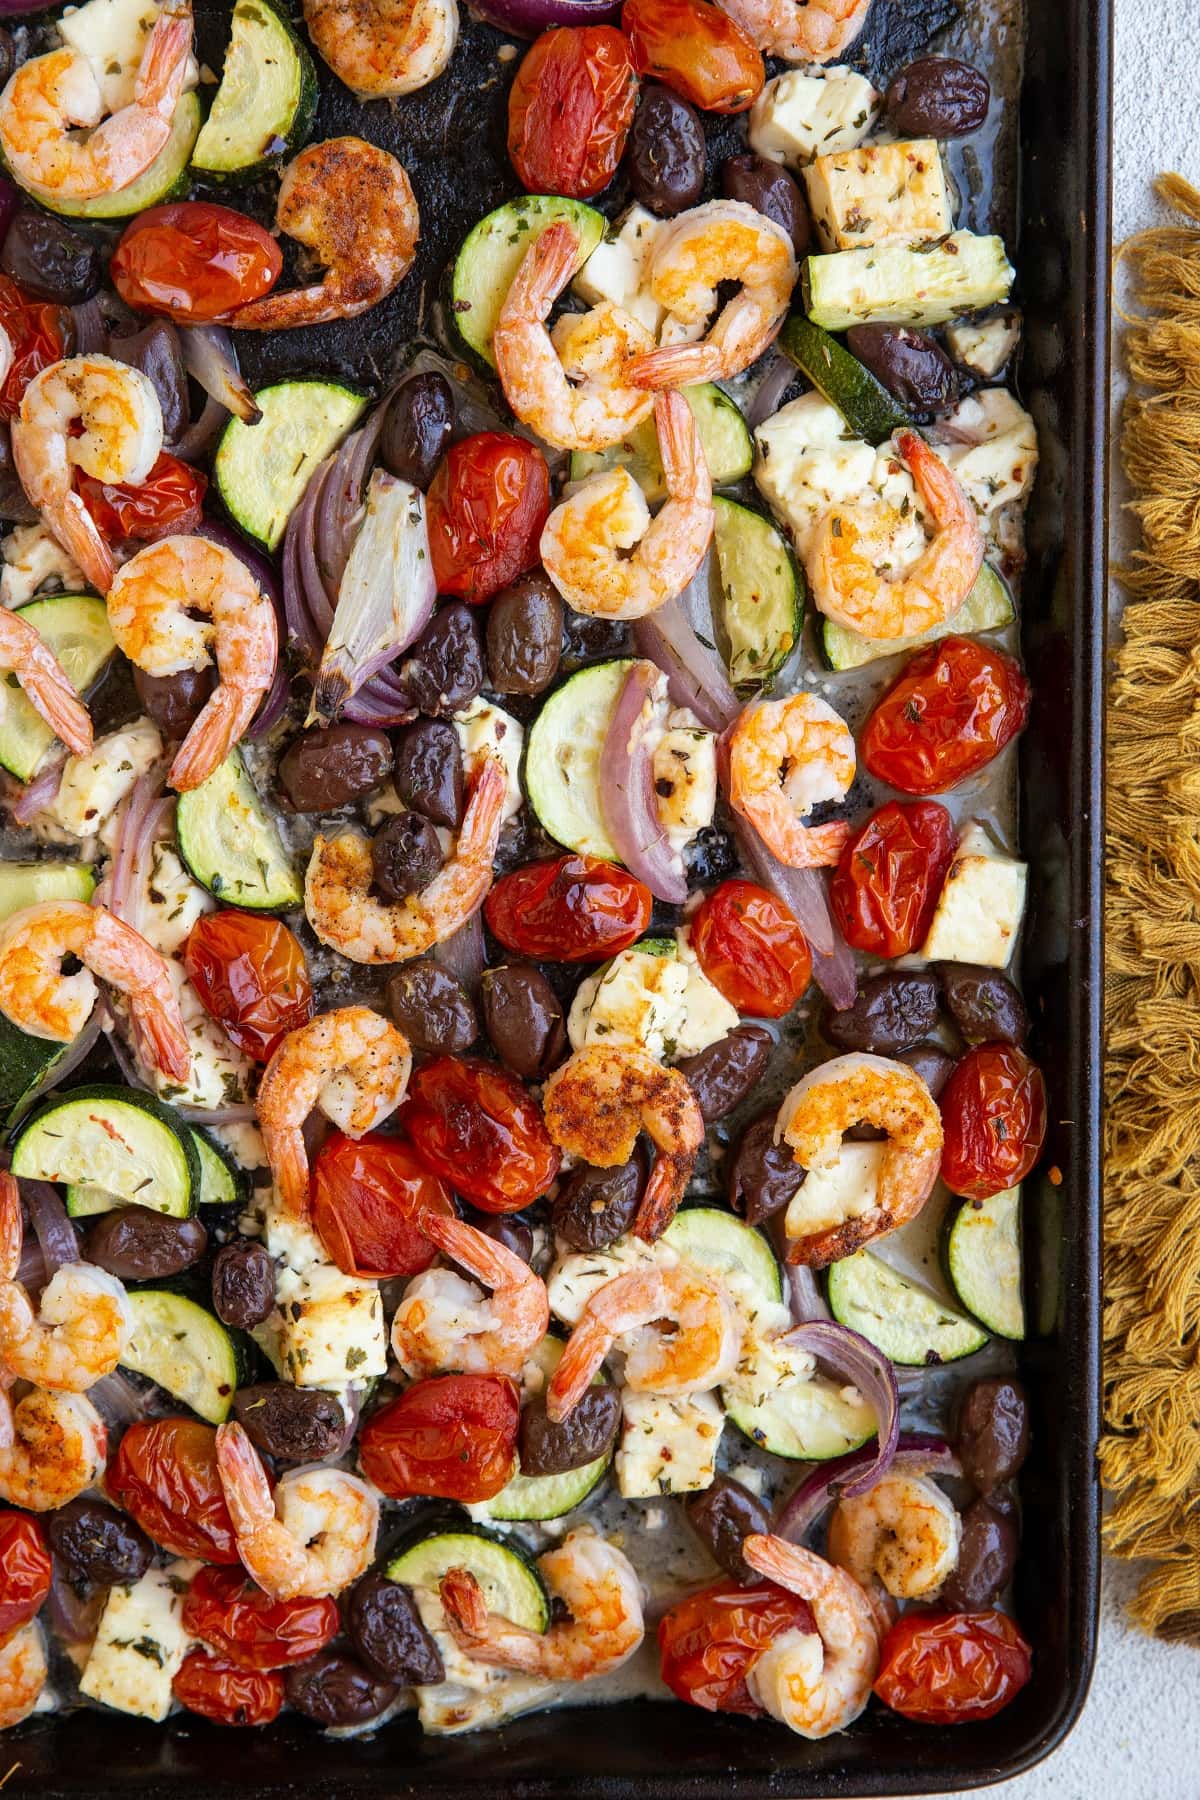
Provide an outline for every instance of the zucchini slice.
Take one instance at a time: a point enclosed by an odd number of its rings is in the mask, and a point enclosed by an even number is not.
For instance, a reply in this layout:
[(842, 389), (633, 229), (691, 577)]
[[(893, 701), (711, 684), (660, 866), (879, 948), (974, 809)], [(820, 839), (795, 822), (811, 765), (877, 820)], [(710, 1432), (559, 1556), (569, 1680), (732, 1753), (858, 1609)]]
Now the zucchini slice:
[(815, 324), (834, 333), (864, 322), (936, 325), (1006, 300), (1015, 276), (1001, 237), (954, 231), (948, 239), (915, 246), (889, 245), (851, 249), (807, 257), (802, 266), (802, 288), (805, 312)]
[(300, 905), (303, 895), (302, 884), (276, 825), (248, 773), (239, 751), (235, 749), (205, 782), (179, 796), (176, 819), (177, 842), (182, 860), (197, 881), (227, 903), (252, 911), (282, 911)]
[(358, 421), (368, 404), (366, 396), (342, 384), (328, 381), (300, 379), (282, 382), (262, 390), (254, 397), (263, 417), (253, 426), (232, 418), (223, 430), (214, 459), (213, 476), (222, 502), (237, 525), (269, 551), (277, 549), (291, 513), (298, 504), (316, 467), (332, 452)]
[(192, 167), (200, 174), (221, 180), (263, 173), (302, 145), (312, 125), (317, 99), (317, 75), (310, 55), (272, 0), (236, 0), (232, 13), (230, 41), (224, 59), (220, 83), (191, 154)]
[(1015, 620), (1015, 605), (1011, 591), (1001, 575), (985, 561), (972, 589), (958, 610), (946, 620), (921, 635), (900, 639), (869, 639), (828, 619), (821, 620), (821, 640), (824, 659), (829, 667), (838, 670), (852, 669), (881, 658), (900, 654), (949, 634), (968, 635), (1005, 628)]
[[(538, 1521), (561, 1517), (581, 1504), (601, 1483), (612, 1461), (615, 1445), (608, 1452), (577, 1468), (553, 1475), (525, 1476), (518, 1470), (496, 1497), (471, 1508), (472, 1518), (502, 1521)], [(547, 1335), (532, 1353), (531, 1361), (537, 1362), (548, 1382), (566, 1345), (563, 1340)], [(592, 1383), (603, 1383), (603, 1373), (597, 1373)]]
[(911, 426), (914, 421), (896, 399), (856, 357), (824, 329), (802, 314), (794, 313), (785, 322), (778, 345), (796, 364), (809, 381), (842, 415), (855, 436), (875, 446), (883, 442), (896, 431)]
[(190, 1126), (189, 1131), (198, 1159), (200, 1174), (198, 1201), (201, 1206), (245, 1204), (249, 1196), (250, 1186), (249, 1176), (226, 1150), (204, 1129)]
[(35, 197), (47, 209), (66, 216), (91, 221), (125, 220), (180, 194), (186, 186), (187, 167), (201, 126), (202, 115), (200, 102), (195, 91), (182, 94), (174, 114), (168, 141), (152, 164), (135, 182), (116, 192), (86, 200), (63, 201), (37, 191)]
[(866, 1337), (895, 1363), (910, 1366), (952, 1362), (975, 1352), (987, 1343), (987, 1333), (973, 1319), (925, 1291), (865, 1250), (831, 1265), (828, 1274), (828, 1300), (835, 1319)]
[(573, 673), (552, 693), (526, 733), (524, 784), (528, 799), (543, 828), (557, 841), (579, 853), (613, 862), (620, 860), (604, 825), (599, 786), (599, 760), (617, 700), (632, 663), (628, 658), (589, 665)]
[(790, 1459), (826, 1461), (859, 1447), (876, 1433), (876, 1418), (869, 1405), (846, 1398), (846, 1389), (828, 1380), (817, 1378), (785, 1384), (756, 1405), (747, 1404), (724, 1388), (721, 1396), (728, 1416), (746, 1437), (771, 1454)]
[(455, 327), (470, 355), (487, 373), (495, 369), (492, 341), (499, 315), (510, 286), (531, 243), (551, 224), (564, 220), (575, 228), (581, 243), (573, 274), (577, 273), (603, 238), (607, 223), (601, 212), (576, 200), (547, 195), (524, 195), (495, 209), (476, 224), (461, 246), (450, 274), (450, 313)]
[(680, 1210), (664, 1235), (664, 1240), (681, 1256), (703, 1268), (718, 1274), (734, 1273), (745, 1278), (764, 1301), (780, 1305), (783, 1300), (783, 1285), (779, 1264), (768, 1242), (761, 1232), (719, 1208), (698, 1206)]
[[(748, 473), (753, 463), (753, 445), (749, 431), (737, 405), (722, 390), (709, 382), (681, 389), (694, 413), (714, 488), (732, 485)], [(594, 473), (620, 465), (628, 468), (652, 506), (666, 498), (666, 487), (653, 416), (649, 416), (620, 443), (600, 452), (573, 452), (570, 464), (570, 480), (579, 481)]]
[(546, 1632), (551, 1618), (547, 1592), (535, 1568), (509, 1543), (480, 1528), (464, 1526), (451, 1531), (436, 1532), (416, 1542), (389, 1561), (386, 1571), (388, 1579), (437, 1593), (442, 1576), (452, 1567), (463, 1567), (473, 1574), (483, 1591), (488, 1609), (533, 1632)]
[(134, 1329), (121, 1360), (123, 1366), (149, 1378), (213, 1426), (227, 1420), (236, 1389), (247, 1377), (251, 1363), (242, 1334), (228, 1330), (208, 1309), (182, 1294), (167, 1289), (143, 1288), (127, 1293), (134, 1317)]
[[(20, 1130), (12, 1148), (12, 1173), (65, 1184), (73, 1191), (79, 1184), (94, 1184), (112, 1205), (130, 1201), (178, 1218), (191, 1216), (200, 1184), (198, 1159), (186, 1126), (169, 1106), (138, 1090), (99, 1084), (75, 1089), (46, 1103)], [(68, 1212), (79, 1217), (68, 1192)]]
[[(94, 683), (117, 648), (109, 627), (105, 603), (94, 595), (60, 594), (34, 600), (18, 610), (20, 616), (35, 627), (81, 695)], [(19, 780), (29, 781), (56, 738), (50, 726), (39, 716), (11, 674), (0, 678), (0, 764)]]
[(803, 578), (790, 548), (777, 528), (763, 515), (719, 495), (714, 498), (715, 521), (714, 534), (723, 599), (723, 619), (730, 678), (735, 687), (766, 684), (777, 671), (798, 640), (803, 627), (805, 596)]
[(10, 1129), (29, 1108), (28, 1097), (54, 1065), (64, 1057), (68, 1046), (51, 1040), (37, 1038), (22, 1031), (0, 1013), (0, 1108), (9, 1109), (6, 1124)]
[(1019, 1187), (1002, 1191), (982, 1201), (965, 1201), (957, 1210), (950, 1225), (946, 1242), (946, 1267), (955, 1291), (964, 1306), (992, 1332), (1013, 1341), (1025, 1337), (1025, 1315), (1022, 1291), (1021, 1220), (1021, 1191)]
[(88, 864), (56, 860), (37, 862), (0, 862), (0, 922), (29, 906), (48, 900), (62, 900), (91, 901), (96, 879), (93, 870)]

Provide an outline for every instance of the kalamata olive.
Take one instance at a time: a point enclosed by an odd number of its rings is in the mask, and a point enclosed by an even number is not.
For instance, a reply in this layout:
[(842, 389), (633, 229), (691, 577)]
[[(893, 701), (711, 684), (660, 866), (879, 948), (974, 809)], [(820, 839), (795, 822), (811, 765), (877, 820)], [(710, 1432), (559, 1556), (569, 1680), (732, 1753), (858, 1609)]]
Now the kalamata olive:
[(965, 1477), (984, 1495), (1016, 1476), (1028, 1453), (1030, 1436), (1027, 1399), (1023, 1387), (1009, 1377), (983, 1378), (966, 1390), (960, 1403), (956, 1445)]
[(705, 131), (695, 107), (668, 88), (654, 84), (646, 86), (629, 135), (626, 164), (630, 185), (636, 199), (658, 217), (671, 217), (696, 204), (703, 190), (706, 168)]
[(924, 1044), (901, 1052), (896, 1059), (914, 1070), (926, 1084), (932, 1096), (936, 1101), (955, 1067), (956, 1059), (935, 1045)]
[(690, 1496), (684, 1503), (684, 1512), (689, 1524), (719, 1566), (743, 1585), (751, 1585), (761, 1579), (742, 1556), (742, 1542), (749, 1535), (771, 1533), (770, 1513), (758, 1497), (741, 1483), (726, 1474), (718, 1473), (707, 1488)]
[(725, 197), (751, 206), (782, 227), (791, 238), (797, 257), (807, 254), (811, 237), (811, 220), (806, 199), (799, 186), (785, 168), (765, 157), (747, 153), (726, 159), (721, 168), (721, 187)]
[(471, 1000), (455, 977), (436, 963), (422, 959), (401, 967), (389, 979), (387, 991), (389, 1009), (394, 1022), (407, 1037), (412, 1048), (427, 1053), (459, 1052), (468, 1048), (478, 1036), (478, 1020)]
[(293, 1387), (290, 1383), (269, 1381), (238, 1388), (232, 1403), (233, 1414), (258, 1450), (280, 1461), (305, 1463), (324, 1459), (335, 1450), (345, 1434), (345, 1414), (337, 1396), (319, 1389)]
[(0, 520), (8, 524), (32, 523), (40, 517), (37, 511), (29, 502), (16, 471), (11, 444), (11, 433), (7, 423), (0, 426)]
[(106, 1585), (134, 1583), (145, 1574), (153, 1558), (153, 1544), (131, 1517), (113, 1506), (92, 1498), (77, 1498), (57, 1510), (48, 1520), (48, 1533), (53, 1550), (67, 1566), (72, 1575)]
[(133, 666), (133, 678), (135, 689), (142, 707), (167, 741), (178, 742), (183, 739), (210, 696), (215, 683), (215, 669), (211, 666), (198, 671), (189, 669), (171, 675), (157, 676), (150, 675)]
[(611, 1244), (628, 1230), (637, 1211), (648, 1176), (647, 1157), (638, 1143), (632, 1158), (627, 1163), (604, 1169), (580, 1163), (566, 1178), (553, 1204), (553, 1223), (555, 1232), (576, 1250), (597, 1250)]
[(423, 490), (429, 486), (453, 430), (455, 411), (454, 393), (449, 381), (438, 370), (411, 374), (398, 385), (389, 402), (379, 443), (379, 454), (382, 461), (393, 474)]
[(485, 971), (480, 986), (480, 1001), (487, 1034), (502, 1062), (525, 1079), (541, 1079), (560, 1061), (567, 1044), (562, 1006), (545, 976), (532, 962), (512, 961)]
[(1011, 980), (997, 969), (984, 966), (952, 962), (933, 965), (933, 971), (941, 981), (943, 998), (956, 1026), (966, 1042), (971, 1045), (999, 1040), (1023, 1045), (1028, 1033), (1028, 1016), (1020, 993)]
[(277, 779), (287, 802), (295, 812), (324, 812), (344, 806), (381, 786), (392, 770), (392, 747), (385, 732), (358, 724), (344, 723), (305, 731), (293, 741), (280, 760)]
[(581, 614), (568, 607), (564, 615), (563, 662), (569, 666), (592, 660), (629, 655), (629, 627), (625, 622)]
[(426, 888), (443, 865), (443, 854), (436, 830), (430, 821), (416, 812), (406, 811), (389, 816), (372, 841), (373, 884), (378, 893), (386, 902), (398, 902)]
[(535, 696), (548, 687), (558, 670), (562, 646), (563, 605), (555, 587), (543, 573), (537, 572), (523, 576), (497, 595), (489, 608), (486, 632), (486, 646), (490, 688), (501, 694)]
[(421, 814), (436, 825), (455, 830), (461, 825), (464, 806), (464, 781), (461, 740), (453, 725), (444, 720), (423, 718), (416, 721), (396, 736), (395, 744), (394, 787), (403, 806)]
[(144, 373), (155, 388), (162, 414), (164, 439), (169, 444), (177, 440), (187, 428), (190, 416), (187, 372), (178, 333), (168, 321), (157, 319), (140, 331), (115, 341), (112, 346), (112, 355)]
[(890, 1057), (927, 1037), (937, 1026), (940, 993), (937, 978), (927, 972), (889, 970), (860, 982), (854, 1005), (838, 1012), (827, 1006), (822, 1014), (821, 1029), (830, 1042), (842, 1051), (863, 1051)]
[(98, 1216), (86, 1231), (84, 1257), (123, 1281), (154, 1280), (174, 1275), (198, 1262), (207, 1247), (208, 1233), (198, 1218), (179, 1219), (136, 1205), (128, 1205)]
[(6, 84), (12, 73), (15, 65), (16, 55), (14, 41), (11, 32), (6, 28), (0, 26), (0, 87)]
[(485, 676), (482, 635), (475, 611), (462, 602), (453, 602), (438, 610), (401, 665), (401, 679), (419, 711), (429, 717), (445, 717), (466, 707), (483, 689)]
[(805, 1172), (795, 1161), (788, 1147), (774, 1142), (777, 1111), (772, 1110), (759, 1116), (747, 1126), (728, 1164), (728, 1194), (731, 1207), (751, 1225), (756, 1225), (787, 1206), (805, 1180)]
[(774, 1039), (763, 1026), (738, 1025), (724, 1037), (697, 1054), (680, 1060), (675, 1067), (689, 1082), (704, 1120), (710, 1123), (725, 1117), (745, 1098), (764, 1074), (774, 1047)]
[(306, 1663), (289, 1667), (284, 1674), (287, 1704), (324, 1727), (340, 1727), (365, 1723), (377, 1717), (391, 1705), (399, 1690), (399, 1683), (380, 1680), (358, 1661), (343, 1652), (325, 1649)]
[(212, 1270), (212, 1294), (214, 1310), (223, 1323), (234, 1328), (247, 1329), (262, 1322), (273, 1309), (275, 1297), (275, 1263), (263, 1244), (250, 1239), (236, 1238), (218, 1251)]
[(1009, 1582), (1019, 1549), (1019, 1539), (1015, 1522), (995, 1509), (987, 1499), (979, 1498), (964, 1512), (958, 1563), (945, 1583), (938, 1604), (952, 1611), (978, 1611), (991, 1606)]
[(353, 1588), (345, 1607), (346, 1631), (365, 1668), (379, 1679), (404, 1686), (425, 1685), (441, 1682), (445, 1674), (442, 1658), (435, 1641), (423, 1623), (410, 1587), (389, 1579), (378, 1570), (367, 1573)]
[(893, 396), (916, 415), (926, 419), (952, 410), (960, 397), (959, 375), (954, 365), (932, 336), (904, 325), (866, 324), (852, 327), (846, 334), (847, 346)]
[(990, 101), (990, 86), (986, 77), (975, 67), (957, 59), (930, 55), (915, 60), (894, 76), (886, 92), (885, 103), (889, 124), (902, 137), (947, 139), (966, 135), (978, 129), (986, 118)]
[(468, 1221), (484, 1235), (491, 1238), (527, 1263), (531, 1262), (535, 1244), (533, 1228), (521, 1215), (492, 1215), (470, 1212)]
[(548, 1417), (543, 1399), (539, 1397), (523, 1406), (520, 1418), (519, 1455), (521, 1474), (529, 1476), (546, 1476), (564, 1473), (584, 1466), (607, 1452), (615, 1440), (621, 1416), (621, 1405), (617, 1388), (607, 1384), (597, 1384), (588, 1388), (562, 1423), (554, 1423)]
[(0, 254), (0, 269), (38, 299), (68, 305), (91, 299), (101, 284), (103, 266), (98, 248), (69, 227), (63, 220), (30, 207), (21, 207), (10, 221)]

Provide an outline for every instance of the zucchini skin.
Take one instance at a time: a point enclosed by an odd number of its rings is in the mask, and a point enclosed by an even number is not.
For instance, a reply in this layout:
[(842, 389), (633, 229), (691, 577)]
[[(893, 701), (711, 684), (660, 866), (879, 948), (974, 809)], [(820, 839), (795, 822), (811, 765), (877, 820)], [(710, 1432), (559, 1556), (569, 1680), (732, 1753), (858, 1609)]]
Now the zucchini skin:
[(173, 1216), (190, 1216), (195, 1212), (200, 1183), (199, 1159), (185, 1124), (168, 1104), (141, 1090), (105, 1083), (82, 1084), (51, 1097), (20, 1125), (11, 1143), (14, 1158), (25, 1136), (63, 1106), (86, 1102), (130, 1105), (143, 1110), (174, 1135), (179, 1143), (190, 1181), (190, 1204), (187, 1214)]
[(793, 312), (786, 321), (780, 335), (779, 346), (812, 384), (841, 414), (854, 434), (875, 446), (887, 440), (895, 431), (913, 426), (913, 418), (866, 367), (830, 334), (803, 314)]
[(240, 185), (278, 169), (304, 146), (314, 126), (319, 98), (319, 82), (313, 58), (281, 6), (274, 0), (253, 0), (261, 9), (272, 14), (289, 42), (301, 71), (300, 93), (290, 127), (280, 141), (280, 148), (260, 155), (237, 167), (223, 170), (193, 162), (189, 168), (206, 181), (230, 187)]

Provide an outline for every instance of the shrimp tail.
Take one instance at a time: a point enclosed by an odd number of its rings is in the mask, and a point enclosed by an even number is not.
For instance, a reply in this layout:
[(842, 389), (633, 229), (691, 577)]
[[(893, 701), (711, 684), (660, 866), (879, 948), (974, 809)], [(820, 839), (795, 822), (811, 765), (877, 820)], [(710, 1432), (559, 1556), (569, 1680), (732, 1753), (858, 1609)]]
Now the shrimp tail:
[(270, 1486), (260, 1458), (240, 1423), (228, 1423), (217, 1427), (216, 1450), (219, 1475), (226, 1503), (238, 1538), (251, 1538), (276, 1516)]
[(11, 1282), (15, 1280), (20, 1260), (23, 1238), (23, 1231), (19, 1191), (17, 1181), (8, 1171), (0, 1171), (0, 1280)]
[(663, 346), (631, 358), (626, 367), (626, 379), (635, 386), (656, 390), (676, 388), (714, 379), (723, 373), (723, 360), (720, 346), (713, 342), (703, 342)]
[(853, 830), (847, 821), (832, 821), (814, 828), (789, 819), (781, 829), (777, 807), (768, 800), (758, 804), (753, 796), (743, 799), (741, 809), (759, 833), (769, 844), (780, 861), (790, 868), (819, 868), (836, 866)]
[(168, 773), (168, 783), (181, 793), (199, 786), (218, 768), (245, 733), (253, 719), (262, 691), (255, 688), (241, 689), (222, 683), (216, 688), (180, 746)]
[(176, 108), (186, 72), (187, 57), (192, 42), (193, 22), (191, 0), (165, 0), (144, 50), (135, 85), (135, 99), (139, 107), (152, 111), (169, 124)]
[(485, 1596), (475, 1576), (461, 1566), (447, 1569), (441, 1580), (440, 1596), (447, 1620), (457, 1643), (465, 1651), (484, 1646), (488, 1640), (488, 1610)]
[(632, 1225), (633, 1235), (646, 1242), (654, 1242), (664, 1233), (674, 1218), (696, 1160), (696, 1154), (673, 1155), (659, 1151)]
[(309, 1173), (308, 1160), (302, 1132), (292, 1127), (270, 1125), (260, 1117), (260, 1124), (269, 1162), (275, 1181), (285, 1205), (293, 1217), (300, 1219), (307, 1217), (309, 1206)]
[(19, 426), (15, 424), (12, 435), (14, 459), (31, 503), (38, 506), (47, 527), (80, 568), (88, 583), (104, 596), (109, 592), (115, 573), (115, 564), (111, 550), (78, 495), (72, 491), (60, 496), (39, 496), (22, 474), (22, 459), (18, 450)]
[(546, 1392), (546, 1412), (552, 1423), (561, 1424), (576, 1407), (589, 1386), (610, 1345), (611, 1334), (595, 1315), (586, 1313), (573, 1330), (557, 1364)]
[(130, 1007), (131, 1026), (139, 1059), (180, 1084), (187, 1081), (191, 1071), (191, 1049), (173, 993), (169, 1005), (157, 999)]
[(32, 627), (11, 612), (4, 612), (0, 619), (0, 644), (6, 651), (5, 659), (13, 669), (30, 703), (61, 740), (76, 754), (86, 754), (93, 747), (93, 731), (91, 719), (76, 690), (49, 646)]
[(522, 263), (510, 288), (500, 315), (500, 328), (512, 321), (522, 320), (530, 313), (544, 321), (571, 274), (578, 254), (580, 240), (576, 231), (566, 220), (560, 220), (547, 227), (534, 242)]

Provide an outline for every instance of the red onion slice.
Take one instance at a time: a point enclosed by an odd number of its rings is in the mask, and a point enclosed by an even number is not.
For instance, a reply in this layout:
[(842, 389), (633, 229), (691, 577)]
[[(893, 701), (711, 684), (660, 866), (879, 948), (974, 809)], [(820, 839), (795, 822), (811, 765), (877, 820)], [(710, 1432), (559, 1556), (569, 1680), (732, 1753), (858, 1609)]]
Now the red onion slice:
[(211, 450), (230, 415), (227, 409), (217, 401), (209, 397), (197, 418), (193, 420), (172, 448), (173, 454), (181, 460), (190, 464), (198, 462)]
[(744, 416), (749, 430), (754, 430), (777, 411), (784, 394), (798, 373), (796, 367), (783, 352), (775, 351), (772, 356), (751, 403)]
[(836, 929), (829, 910), (823, 881), (816, 869), (795, 869), (781, 863), (767, 847), (753, 826), (739, 815), (735, 815), (734, 832), (742, 858), (758, 882), (776, 895), (794, 916), (816, 957), (832, 955)]
[(252, 391), (240, 373), (238, 358), (231, 332), (216, 325), (202, 324), (178, 328), (184, 362), (188, 372), (211, 399), (223, 409), (251, 426), (261, 420), (262, 412)]
[(10, 814), (15, 824), (24, 826), (57, 798), (67, 759), (67, 752), (63, 751), (60, 755), (55, 756), (33, 778), (9, 806)]
[(894, 1369), (888, 1357), (861, 1334), (831, 1320), (811, 1320), (784, 1333), (783, 1341), (817, 1358), (838, 1377), (856, 1387), (876, 1415), (878, 1439), (874, 1455), (868, 1455), (866, 1473), (844, 1487), (849, 1496), (865, 1491), (888, 1467), (894, 1454), (899, 1432), (899, 1398)]
[(534, 38), (550, 27), (567, 25), (571, 26), (616, 23), (620, 15), (620, 2), (612, 0), (472, 0), (473, 10), (488, 23), (503, 31), (522, 38)]
[[(816, 1466), (778, 1510), (773, 1526), (774, 1534), (793, 1542), (800, 1542), (827, 1507), (844, 1494), (849, 1497), (866, 1491), (885, 1473), (874, 1450), (865, 1447)], [(955, 1475), (961, 1473), (960, 1463), (944, 1439), (926, 1434), (907, 1434), (899, 1438), (888, 1467), (910, 1473)], [(866, 1471), (870, 1479), (861, 1478)]]
[(186, 1122), (211, 1126), (225, 1126), (252, 1123), (257, 1117), (254, 1104), (247, 1102), (210, 1109), (199, 1106), (175, 1104), (175, 1109)]
[(797, 1324), (803, 1324), (831, 1319), (831, 1313), (820, 1292), (815, 1272), (808, 1265), (787, 1263), (785, 1258), (783, 1265), (787, 1284), (789, 1304), (792, 1315)]
[(671, 846), (657, 812), (652, 757), (647, 738), (651, 710), (664, 677), (652, 661), (640, 660), (633, 662), (618, 697), (599, 760), (599, 788), (604, 821), (621, 861), (658, 899), (681, 905), (688, 893), (681, 861)]
[(80, 1260), (78, 1239), (66, 1212), (65, 1205), (56, 1187), (45, 1181), (22, 1178), (18, 1184), (49, 1275), (53, 1275), (58, 1268)]
[(666, 674), (672, 699), (678, 705), (689, 707), (707, 730), (724, 731), (738, 716), (742, 708), (716, 649), (702, 642), (686, 615), (681, 599), (672, 599), (634, 624), (632, 636), (637, 650)]

